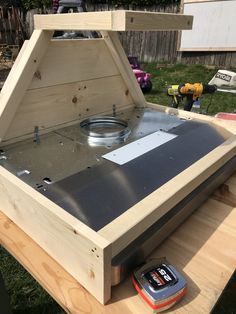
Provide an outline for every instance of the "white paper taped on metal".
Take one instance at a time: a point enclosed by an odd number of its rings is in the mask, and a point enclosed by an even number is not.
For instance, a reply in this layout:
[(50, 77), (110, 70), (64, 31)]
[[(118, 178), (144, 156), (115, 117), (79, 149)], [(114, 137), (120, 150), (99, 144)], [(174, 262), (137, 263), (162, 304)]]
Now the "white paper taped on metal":
[(158, 131), (153, 133), (135, 141), (110, 152), (102, 156), (104, 158), (117, 164), (122, 165), (158, 147), (164, 144), (177, 137), (177, 135), (172, 134), (161, 131)]

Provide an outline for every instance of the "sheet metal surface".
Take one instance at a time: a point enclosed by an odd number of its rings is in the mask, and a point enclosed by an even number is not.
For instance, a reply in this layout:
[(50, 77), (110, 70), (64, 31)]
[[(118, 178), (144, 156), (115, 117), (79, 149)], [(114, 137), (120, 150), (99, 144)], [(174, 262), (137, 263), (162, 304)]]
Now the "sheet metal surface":
[(48, 177), (54, 182), (60, 181), (64, 178), (74, 174), (90, 167), (103, 163), (103, 159), (101, 156), (111, 151), (159, 130), (167, 131), (175, 127), (184, 123), (185, 121), (173, 116), (151, 109), (130, 109), (122, 112), (116, 112), (118, 117), (128, 122), (131, 132), (125, 143), (103, 146), (96, 146), (90, 145), (88, 139), (80, 130), (80, 122), (74, 125), (60, 129), (54, 132), (43, 135), (39, 135), (40, 143), (38, 144), (32, 140), (27, 140), (4, 147), (4, 155), (9, 159), (0, 161), (1, 164), (10, 171), (14, 173), (27, 169), (31, 172), (30, 176), (25, 176), (21, 178), (25, 180), (31, 185), (36, 187), (36, 183), (39, 185), (44, 184), (43, 178)]
[(191, 165), (223, 142), (225, 140), (217, 132), (207, 125), (191, 122), (186, 123), (174, 129), (178, 137), (166, 143), (123, 165), (118, 165), (109, 161), (105, 161), (101, 164), (95, 166), (75, 174), (49, 186), (46, 191), (41, 192), (96, 231), (100, 229), (123, 213), (138, 202)]
[[(1, 164), (16, 174), (25, 169), (30, 171), (29, 175), (25, 174), (20, 177), (50, 199), (96, 231), (100, 229), (123, 213), (132, 206), (211, 151), (225, 140), (221, 134), (210, 126), (206, 124), (190, 121), (183, 121), (177, 117), (173, 116), (150, 109), (141, 110), (137, 109), (119, 113), (120, 117), (128, 122), (132, 131), (127, 141), (122, 144), (106, 147), (89, 146), (86, 136), (80, 133), (78, 124), (40, 137), (40, 144), (33, 143), (33, 141), (26, 141), (4, 148), (7, 160), (1, 160)], [(122, 165), (118, 165), (101, 157), (104, 154), (159, 130), (177, 135), (174, 139)], [(42, 180), (46, 178), (50, 179), (52, 184), (47, 184)]]

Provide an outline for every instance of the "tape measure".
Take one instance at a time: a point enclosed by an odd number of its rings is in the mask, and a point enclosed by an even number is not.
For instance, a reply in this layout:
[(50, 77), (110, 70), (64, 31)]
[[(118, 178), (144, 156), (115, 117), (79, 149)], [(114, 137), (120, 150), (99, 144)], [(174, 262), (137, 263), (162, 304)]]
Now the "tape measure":
[(186, 294), (187, 286), (186, 280), (184, 278), (164, 257), (160, 259), (153, 259), (138, 269), (133, 272), (132, 281), (135, 288), (139, 294), (142, 298), (153, 311), (155, 313), (163, 311), (171, 307), (175, 304)]

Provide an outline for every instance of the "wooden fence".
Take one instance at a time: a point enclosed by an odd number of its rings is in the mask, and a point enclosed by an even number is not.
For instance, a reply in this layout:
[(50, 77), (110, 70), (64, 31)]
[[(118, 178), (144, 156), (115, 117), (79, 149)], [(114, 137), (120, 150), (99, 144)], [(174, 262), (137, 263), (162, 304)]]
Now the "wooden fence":
[[(176, 49), (177, 45), (178, 35), (178, 31), (171, 31), (149, 32), (133, 32), (124, 32), (120, 34), (122, 44), (127, 54), (130, 55), (138, 56), (139, 59), (144, 62), (151, 62), (155, 61), (159, 62), (176, 63), (179, 54)], [(178, 13), (178, 6), (169, 6), (165, 8), (156, 6), (151, 8), (151, 11), (160, 12)]]
[[(224, 67), (225, 68), (236, 67), (236, 52), (184, 52), (182, 53), (177, 51), (178, 31), (162, 31), (160, 32), (124, 32), (120, 33), (120, 38), (127, 55), (137, 56), (141, 62), (175, 63), (196, 64), (208, 65)], [(99, 11), (119, 9), (142, 10), (160, 12), (179, 13), (179, 5), (172, 5), (164, 7), (162, 6), (142, 7), (130, 6), (130, 5), (119, 7), (111, 5), (95, 5), (87, 4), (88, 11)], [(16, 44), (14, 41), (14, 36), (18, 34), (15, 28), (21, 24), (16, 24), (14, 16), (10, 11), (10, 18), (5, 16), (5, 21), (3, 24), (3, 19), (1, 15), (0, 30), (0, 43), (5, 40), (3, 36), (4, 24), (9, 24), (8, 31), (8, 35), (4, 36), (7, 43)], [(25, 29), (27, 34), (30, 35), (33, 29), (33, 17), (34, 13), (41, 13), (37, 10), (27, 12), (26, 18), (20, 11), (21, 23)], [(5, 34), (7, 28), (5, 25)]]
[(9, 8), (0, 7), (0, 44), (3, 45), (7, 44), (8, 45), (17, 45), (21, 46), (23, 43), (27, 35), (25, 30), (24, 19), (24, 15), (22, 10), (13, 7)]

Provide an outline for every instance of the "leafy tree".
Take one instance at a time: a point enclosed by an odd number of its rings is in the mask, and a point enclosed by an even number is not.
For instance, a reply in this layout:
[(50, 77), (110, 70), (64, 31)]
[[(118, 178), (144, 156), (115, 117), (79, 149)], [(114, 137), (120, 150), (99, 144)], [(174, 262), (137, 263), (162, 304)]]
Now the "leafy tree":
[(178, 3), (181, 1), (179, 0), (90, 0), (90, 3), (95, 3), (93, 4), (100, 3), (104, 3), (116, 5), (132, 5), (143, 6), (162, 5), (166, 5), (174, 3)]
[[(88, 2), (94, 4), (103, 4), (124, 5), (150, 6), (154, 5), (162, 5), (164, 6), (169, 4), (178, 3), (181, 1), (179, 0), (85, 0), (85, 2)], [(41, 9), (52, 7), (52, 0), (4, 0), (0, 0), (0, 6), (20, 6), (28, 10), (36, 8)]]
[(14, 6), (12, 5), (16, 6), (20, 6), (22, 5), (20, 0), (0, 0), (0, 6), (5, 7)]
[(28, 10), (36, 8), (40, 9), (47, 8), (52, 6), (52, 0), (41, 0), (43, 1), (37, 0), (21, 0), (24, 7), (24, 8)]
[(10, 7), (12, 6), (26, 8), (24, 9), (29, 10), (35, 8), (44, 8), (51, 7), (52, 5), (52, 0), (41, 0), (43, 1), (37, 0), (0, 0), (0, 6), (6, 7)]

